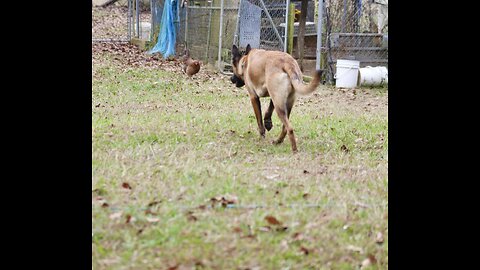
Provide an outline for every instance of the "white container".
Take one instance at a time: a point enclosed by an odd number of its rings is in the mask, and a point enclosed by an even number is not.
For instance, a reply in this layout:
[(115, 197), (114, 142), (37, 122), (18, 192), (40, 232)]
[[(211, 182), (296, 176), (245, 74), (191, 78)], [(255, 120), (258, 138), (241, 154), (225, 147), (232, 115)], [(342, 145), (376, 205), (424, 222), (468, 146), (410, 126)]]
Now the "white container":
[(363, 86), (377, 86), (384, 85), (388, 84), (388, 72), (387, 68), (383, 66), (379, 66), (375, 67), (367, 66), (368, 67), (360, 68), (359, 70), (358, 85)]
[(354, 60), (347, 60), (337, 59), (335, 79), (336, 79), (336, 88), (353, 88), (357, 86), (358, 72), (359, 67), (361, 62)]

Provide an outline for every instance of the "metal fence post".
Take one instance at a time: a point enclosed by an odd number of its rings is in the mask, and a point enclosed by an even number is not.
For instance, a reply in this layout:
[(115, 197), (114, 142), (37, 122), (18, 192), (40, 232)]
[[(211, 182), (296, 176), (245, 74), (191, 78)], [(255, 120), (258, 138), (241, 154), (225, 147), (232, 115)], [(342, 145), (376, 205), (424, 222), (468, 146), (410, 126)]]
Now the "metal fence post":
[(154, 12), (154, 8), (157, 6), (152, 3), (156, 0), (150, 0), (150, 11), (151, 15), (150, 24), (150, 36), (149, 41), (152, 41), (153, 37), (154, 29), (154, 15), (153, 17)]
[(240, 28), (239, 30), (240, 24), (240, 11), (241, 13), (242, 0), (239, 0), (237, 15), (236, 25), (235, 28), (235, 32), (234, 36), (233, 43), (234, 44), (238, 46), (239, 44), (239, 34)]
[(284, 37), (284, 52), (287, 52), (288, 36), (289, 24), (288, 22), (290, 6), (290, 0), (287, 0), (286, 3), (286, 9), (285, 20)]
[(191, 1), (188, 1), (185, 5), (185, 35), (184, 41), (185, 45), (185, 49), (188, 49), (187, 37), (188, 35), (188, 17), (189, 11), (188, 13), (189, 6), (189, 2)]
[(140, 27), (139, 23), (140, 19), (139, 12), (139, 0), (136, 0), (136, 18), (137, 28), (136, 26), (137, 32), (137, 38), (140, 38)]
[(318, 9), (317, 28), (317, 39), (316, 58), (316, 70), (320, 70), (321, 49), (322, 45), (322, 34), (323, 14), (323, 0), (318, 0)]
[(208, 25), (207, 42), (207, 44), (205, 54), (205, 62), (208, 62), (209, 49), (210, 45), (210, 41), (211, 27), (212, 15), (212, 11), (213, 1), (211, 1), (210, 4), (209, 16)]
[(127, 22), (127, 29), (128, 27), (127, 34), (127, 38), (129, 42), (131, 39), (131, 21), (132, 5), (132, 0), (128, 0), (127, 3), (128, 3), (128, 7)]
[(343, 34), (345, 31), (345, 27), (347, 12), (347, 0), (344, 0), (343, 3), (343, 14), (342, 18), (341, 31)]
[(222, 71), (223, 71), (221, 67), (221, 63), (222, 45), (222, 41), (223, 23), (224, 3), (224, 0), (221, 0), (220, 15), (219, 35), (219, 39), (218, 54), (218, 69)]

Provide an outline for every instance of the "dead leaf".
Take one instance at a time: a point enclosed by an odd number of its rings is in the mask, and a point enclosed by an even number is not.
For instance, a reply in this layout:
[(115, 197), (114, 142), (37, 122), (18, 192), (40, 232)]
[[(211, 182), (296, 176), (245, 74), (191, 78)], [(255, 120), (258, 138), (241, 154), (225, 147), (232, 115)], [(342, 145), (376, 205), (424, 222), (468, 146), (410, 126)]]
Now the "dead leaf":
[(363, 254), (363, 250), (362, 248), (351, 245), (348, 245), (346, 248), (347, 250), (361, 253), (362, 254)]
[(243, 230), (239, 227), (235, 227), (234, 226), (233, 231), (237, 233), (241, 233), (242, 231)]
[(303, 246), (301, 246), (300, 249), (300, 251), (304, 253), (306, 255), (308, 255), (310, 252), (311, 251)]
[(163, 201), (159, 200), (161, 201), (153, 201), (151, 202), (146, 206), (151, 207), (155, 205), (159, 204)]
[(282, 223), (278, 221), (275, 217), (269, 215), (265, 217), (265, 221), (266, 219), (268, 223), (272, 225), (279, 225)]
[(206, 262), (205, 264), (206, 261), (202, 260), (199, 260), (195, 261), (195, 267), (202, 267), (202, 268), (206, 266)]
[(365, 268), (372, 265), (372, 264), (376, 264), (377, 262), (376, 258), (372, 255), (370, 253), (367, 258), (362, 261), (361, 265), (361, 269)]
[(256, 237), (256, 235), (252, 234), (248, 234), (248, 235), (243, 236), (240, 238), (244, 238), (255, 239)]
[(379, 243), (380, 244), (384, 242), (384, 238), (382, 233), (380, 232), (378, 232), (376, 236), (376, 240), (375, 238), (376, 243)]
[(188, 211), (186, 215), (187, 216), (187, 220), (192, 221), (197, 221), (198, 219), (198, 218), (194, 216), (192, 211)]
[(122, 187), (126, 189), (130, 189), (131, 191), (132, 188), (129, 183), (125, 182), (123, 182), (122, 185)]
[(259, 227), (259, 231), (267, 232), (271, 230), (271, 227), (269, 226), (261, 226), (263, 227)]
[(270, 175), (266, 175), (265, 177), (270, 180), (272, 180), (280, 176), (281, 175), (276, 174), (272, 174)]
[(300, 241), (304, 239), (304, 237), (302, 233), (298, 232), (297, 232), (293, 234), (292, 237), (294, 241)]
[(151, 223), (155, 223), (161, 220), (159, 218), (151, 217), (146, 217), (146, 220)]
[(122, 214), (122, 211), (114, 213), (113, 213), (108, 217), (113, 220), (118, 219), (122, 216), (123, 212)]
[(307, 199), (309, 197), (309, 193), (305, 193), (301, 196), (305, 199)]
[(133, 222), (135, 221), (135, 217), (134, 219), (131, 215), (128, 214), (126, 217), (126, 224), (130, 224), (128, 223)]
[(238, 197), (233, 195), (228, 195), (228, 194), (224, 196), (219, 196), (211, 198), (210, 201), (213, 208), (217, 202), (218, 203), (219, 203), (224, 207), (231, 204), (237, 204), (238, 202)]
[(179, 264), (172, 266), (166, 269), (169, 270), (177, 270), (179, 266)]
[(148, 208), (145, 210), (145, 214), (148, 215), (156, 215), (155, 211), (154, 213), (150, 208)]
[(109, 205), (107, 202), (103, 202), (101, 206), (102, 208), (106, 208), (110, 206)]

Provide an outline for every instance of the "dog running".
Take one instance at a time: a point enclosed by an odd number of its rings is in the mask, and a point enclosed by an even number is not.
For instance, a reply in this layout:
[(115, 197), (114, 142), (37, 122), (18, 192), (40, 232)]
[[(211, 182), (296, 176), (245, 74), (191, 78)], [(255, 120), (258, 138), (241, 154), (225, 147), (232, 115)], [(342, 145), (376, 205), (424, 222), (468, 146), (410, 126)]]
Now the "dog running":
[[(233, 74), (230, 81), (238, 87), (246, 86), (257, 122), (259, 132), (261, 137), (265, 138), (265, 130), (270, 131), (272, 127), (271, 117), (274, 109), (282, 123), (282, 130), (278, 138), (271, 143), (275, 144), (279, 144), (283, 142), (287, 134), (288, 134), (291, 145), (292, 153), (298, 152), (293, 128), (289, 120), (293, 105), (297, 95), (308, 95), (315, 91), (321, 82), (321, 76), (324, 70), (316, 70), (312, 80), (309, 84), (303, 84), (303, 75), (297, 62), (292, 56), (286, 53), (278, 51), (269, 51), (261, 49), (254, 49), (248, 44), (243, 55), (237, 46), (233, 45), (232, 50), (232, 60)], [(259, 97), (270, 97), (271, 99), (263, 120), (262, 119), (261, 105)]]

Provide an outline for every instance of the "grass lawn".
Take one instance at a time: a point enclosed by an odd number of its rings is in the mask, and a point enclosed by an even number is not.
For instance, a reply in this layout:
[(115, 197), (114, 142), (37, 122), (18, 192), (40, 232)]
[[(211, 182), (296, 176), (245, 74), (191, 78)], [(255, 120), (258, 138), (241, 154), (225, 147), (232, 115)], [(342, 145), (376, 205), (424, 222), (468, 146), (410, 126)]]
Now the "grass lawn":
[[(269, 143), (280, 134), (281, 124), (274, 112), (272, 119), (274, 128), (262, 140), (259, 135), (253, 111), (245, 88), (234, 88), (227, 76), (211, 72), (205, 66), (192, 80), (175, 70), (175, 63), (156, 68), (139, 65), (126, 68), (117, 64), (118, 56), (106, 52), (97, 56), (93, 64), (92, 107), (92, 255), (93, 269), (361, 269), (388, 269), (388, 88), (341, 90), (322, 85), (312, 96), (298, 98), (290, 118), (297, 138), (298, 153), (293, 156), (288, 138), (280, 146)], [(263, 113), (269, 103), (267, 98), (261, 99)]]

